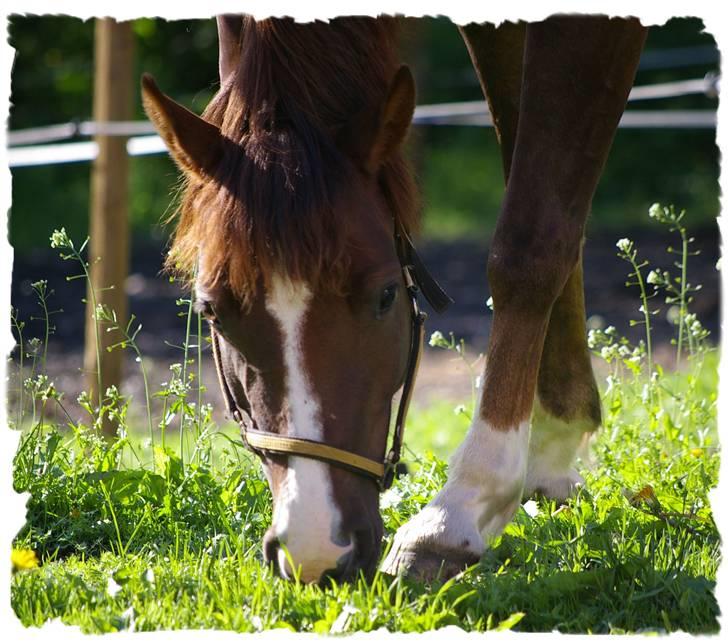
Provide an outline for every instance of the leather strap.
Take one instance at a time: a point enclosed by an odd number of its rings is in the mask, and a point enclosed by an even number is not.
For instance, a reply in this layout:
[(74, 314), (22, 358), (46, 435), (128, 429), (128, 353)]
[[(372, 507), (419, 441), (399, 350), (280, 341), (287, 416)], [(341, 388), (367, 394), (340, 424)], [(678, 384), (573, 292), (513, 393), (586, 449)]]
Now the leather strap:
[(416, 252), (411, 240), (399, 223), (395, 220), (395, 245), (402, 268), (407, 293), (411, 304), (412, 318), (410, 346), (400, 402), (395, 421), (392, 444), (382, 463), (349, 451), (330, 446), (322, 442), (264, 432), (257, 429), (249, 407), (241, 410), (222, 372), (218, 337), (215, 329), (211, 325), (212, 348), (221, 389), (229, 412), (240, 426), (243, 440), (248, 449), (259, 454), (270, 452), (310, 458), (327, 462), (331, 464), (374, 479), (382, 490), (388, 489), (393, 482), (397, 464), (401, 458), (406, 418), (413, 391), (424, 340), (426, 313), (420, 310), (416, 296), (421, 291), (436, 312), (443, 312), (453, 301), (429, 273)]
[(348, 451), (333, 447), (317, 441), (274, 434), (257, 430), (247, 429), (245, 433), (246, 442), (251, 449), (313, 458), (345, 467), (363, 475), (370, 476), (378, 480), (384, 476), (385, 468), (384, 464)]
[(425, 329), (424, 325), (427, 315), (418, 308), (417, 297), (418, 287), (412, 274), (411, 266), (403, 264), (403, 272), (406, 288), (411, 301), (412, 311), (412, 326), (407, 366), (393, 432), (392, 445), (385, 459), (385, 473), (381, 485), (382, 489), (388, 489), (393, 482), (397, 464), (400, 460), (404, 436), (405, 423), (414, 388), (415, 381), (421, 355)]
[(395, 240), (400, 261), (403, 267), (409, 266), (413, 274), (414, 281), (428, 302), (437, 313), (442, 313), (454, 302), (430, 273), (419, 256), (410, 237), (402, 225), (395, 219)]

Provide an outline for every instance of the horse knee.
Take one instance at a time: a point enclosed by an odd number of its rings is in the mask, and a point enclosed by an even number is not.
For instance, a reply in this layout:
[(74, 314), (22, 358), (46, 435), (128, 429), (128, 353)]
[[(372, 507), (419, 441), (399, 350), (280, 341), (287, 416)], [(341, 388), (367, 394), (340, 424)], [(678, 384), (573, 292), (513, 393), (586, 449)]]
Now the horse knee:
[(581, 245), (581, 233), (575, 234), (570, 231), (555, 231), (550, 234), (541, 232), (542, 227), (535, 224), (528, 230), (504, 231), (494, 239), (488, 258), (487, 274), (495, 308), (511, 306), (545, 313), (549, 310), (560, 294), (579, 257)]

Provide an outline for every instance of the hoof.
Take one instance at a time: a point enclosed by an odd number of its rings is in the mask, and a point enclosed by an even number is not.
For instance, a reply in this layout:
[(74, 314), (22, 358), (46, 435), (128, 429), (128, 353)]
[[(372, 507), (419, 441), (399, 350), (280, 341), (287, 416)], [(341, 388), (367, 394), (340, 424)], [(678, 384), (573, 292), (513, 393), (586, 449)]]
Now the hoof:
[(438, 580), (444, 581), (460, 573), (468, 567), (477, 563), (481, 559), (476, 555), (465, 552), (446, 552), (425, 546), (420, 546), (413, 549), (397, 548), (396, 543), (380, 567), (383, 572), (395, 576), (399, 575), (416, 581), (427, 582)]
[(539, 477), (532, 483), (527, 481), (526, 489), (524, 492), (524, 498), (526, 499), (539, 496), (559, 502), (563, 502), (575, 496), (579, 488), (583, 487), (585, 481), (574, 469), (563, 476), (557, 477)]
[[(460, 496), (453, 493), (452, 488), (448, 494), (447, 485), (445, 489), (416, 515), (397, 530), (390, 550), (379, 569), (390, 575), (399, 575), (421, 581), (443, 580), (454, 576), (479, 561), (485, 549), (485, 543), (477, 527), (477, 522), (472, 511), (473, 499), (477, 499), (476, 493), (465, 494), (460, 490)], [(514, 512), (520, 497), (520, 491), (515, 497)]]

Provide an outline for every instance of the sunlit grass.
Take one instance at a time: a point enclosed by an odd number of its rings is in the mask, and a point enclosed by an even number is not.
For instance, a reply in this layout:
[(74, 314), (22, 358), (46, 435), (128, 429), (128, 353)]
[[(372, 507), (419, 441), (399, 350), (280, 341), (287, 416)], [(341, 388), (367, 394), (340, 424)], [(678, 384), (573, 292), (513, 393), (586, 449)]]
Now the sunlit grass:
[[(245, 451), (234, 425), (216, 426), (199, 400), (194, 361), (173, 367), (162, 391), (148, 393), (163, 403), (160, 417), (131, 429), (127, 417), (129, 401), (116, 390), (107, 391), (99, 406), (87, 396), (80, 399), (89, 421), (49, 422), (46, 408), (65, 404), (62, 393), (33, 365), (21, 408), (8, 414), (24, 428), (14, 463), (14, 489), (30, 493), (27, 521), (14, 541), (11, 605), (24, 626), (39, 625), (56, 618), (92, 633), (126, 630), (213, 628), (252, 632), (276, 627), (329, 634), (380, 629), (417, 632), (453, 625), (476, 631), (503, 629), (591, 633), (668, 632), (714, 633), (718, 628), (714, 578), (721, 558), (720, 539), (707, 498), (718, 478), (717, 387), (718, 354), (697, 319), (689, 317), (689, 292), (683, 291), (675, 326), (684, 358), (680, 370), (669, 373), (654, 364), (644, 342), (632, 346), (611, 328), (591, 333), (590, 346), (605, 362), (601, 387), (605, 421), (592, 444), (592, 464), (580, 463), (586, 486), (564, 505), (541, 499), (528, 501), (478, 564), (450, 581), (422, 584), (378, 574), (372, 579), (322, 588), (279, 580), (262, 561), (261, 539), (271, 520), (271, 497), (257, 461)], [(411, 468), (381, 498), (387, 549), (395, 531), (441, 489), (448, 471), (444, 459), (462, 441), (474, 397), (467, 390), (460, 406), (442, 402), (410, 413), (404, 456)], [(98, 437), (101, 413), (115, 419), (120, 437), (109, 443)], [(462, 344), (435, 335), (431, 343), (464, 358)], [(650, 310), (655, 301), (645, 284), (663, 288), (645, 278), (639, 296)], [(629, 260), (633, 270), (642, 270), (636, 255)], [(195, 355), (188, 331), (186, 356)], [(23, 326), (15, 312), (16, 331)]]
[[(91, 633), (122, 629), (219, 628), (247, 631), (282, 627), (315, 632), (346, 632), (383, 627), (416, 632), (455, 623), (466, 629), (491, 629), (518, 613), (516, 629), (609, 632), (683, 629), (694, 633), (717, 630), (714, 582), (720, 555), (718, 534), (708, 506), (707, 493), (716, 481), (718, 466), (715, 423), (701, 439), (697, 432), (667, 442), (661, 427), (651, 429), (640, 421), (641, 415), (624, 407), (614, 415), (610, 413), (594, 447), (596, 466), (585, 471), (586, 489), (564, 507), (544, 500), (518, 515), (478, 566), (451, 582), (423, 585), (381, 577), (324, 590), (278, 580), (262, 563), (260, 540), (270, 520), (270, 497), (256, 462), (242, 463), (222, 445), (214, 452), (211, 467), (187, 466), (184, 471), (173, 455), (157, 457), (154, 469), (104, 470), (100, 452), (79, 464), (80, 444), (53, 446), (59, 435), (51, 431), (35, 444), (34, 479), (19, 485), (32, 491), (28, 523), (17, 543), (37, 550), (42, 567), (17, 573), (12, 580), (12, 604), (22, 623), (38, 625), (56, 616)], [(434, 456), (423, 455), (416, 474), (399, 479), (381, 501), (388, 536), (431, 498), (445, 480), (446, 465)], [(455, 429), (459, 417), (424, 411), (414, 417), (412, 434), (424, 444), (449, 424)], [(685, 376), (673, 375), (673, 387), (685, 385)], [(715, 374), (714, 358), (705, 371)]]

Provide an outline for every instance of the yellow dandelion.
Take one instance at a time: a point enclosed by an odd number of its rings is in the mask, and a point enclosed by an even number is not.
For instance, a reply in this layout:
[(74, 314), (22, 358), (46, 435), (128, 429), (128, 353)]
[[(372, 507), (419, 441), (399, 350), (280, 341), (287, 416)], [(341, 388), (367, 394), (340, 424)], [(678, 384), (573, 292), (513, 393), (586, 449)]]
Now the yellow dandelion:
[(699, 458), (703, 456), (704, 452), (704, 450), (700, 448), (694, 448), (690, 450), (691, 455), (696, 458)]
[(17, 549), (13, 548), (11, 555), (13, 573), (22, 570), (26, 570), (38, 567), (39, 563), (36, 553), (30, 549)]
[(651, 485), (647, 484), (637, 492), (629, 495), (629, 501), (634, 507), (644, 503), (650, 506), (658, 506), (659, 502)]

